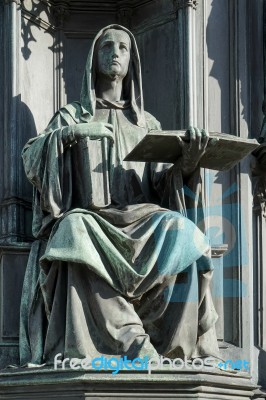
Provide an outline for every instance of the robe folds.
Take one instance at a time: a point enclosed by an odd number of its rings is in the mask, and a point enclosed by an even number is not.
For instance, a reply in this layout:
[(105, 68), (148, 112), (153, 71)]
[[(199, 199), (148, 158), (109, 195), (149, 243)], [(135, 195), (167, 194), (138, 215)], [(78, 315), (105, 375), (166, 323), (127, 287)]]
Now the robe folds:
[[(217, 319), (210, 292), (210, 282), (212, 271), (209, 240), (197, 226), (204, 220), (199, 169), (185, 181), (178, 165), (147, 163), (125, 162), (124, 158), (149, 131), (161, 129), (158, 121), (143, 109), (140, 67), (137, 50), (133, 35), (123, 27), (113, 25), (114, 29), (123, 29), (129, 33), (132, 43), (133, 60), (127, 84), (129, 101), (111, 102), (95, 98), (93, 70), (94, 46), (102, 31), (97, 35), (88, 58), (82, 88), (81, 101), (68, 104), (57, 112), (44, 132), (27, 143), (22, 153), (26, 175), (34, 187), (33, 210), (33, 234), (36, 239), (32, 246), (25, 277), (21, 305), (20, 342), (20, 364), (53, 364), (55, 354), (61, 353), (63, 357), (78, 358), (106, 356), (127, 356), (131, 358), (161, 354), (173, 357), (219, 355), (214, 325)], [(112, 124), (114, 140), (76, 140), (69, 132), (69, 127), (86, 122), (100, 122)]]
[[(110, 144), (108, 154), (113, 160), (106, 159), (106, 165), (113, 165), (110, 187), (112, 204), (97, 209), (95, 204), (87, 209), (78, 206), (77, 170), (73, 170), (76, 143), (64, 144), (62, 138), (67, 119), (71, 117), (63, 108), (51, 122), (51, 132), (46, 132), (30, 142), (24, 149), (23, 158), (27, 176), (37, 189), (35, 193), (33, 230), (37, 240), (33, 245), (24, 284), (21, 313), (21, 363), (50, 363), (58, 352), (67, 357), (95, 357), (101, 355), (155, 355), (154, 347), (160, 354), (172, 354), (192, 356), (196, 352), (209, 355), (210, 341), (207, 350), (202, 343), (206, 335), (214, 336), (212, 355), (216, 350), (215, 336), (212, 331), (217, 317), (209, 293), (208, 282), (212, 269), (209, 240), (186, 215), (184, 188), (181, 172), (168, 165), (147, 165), (122, 161), (126, 155), (145, 134), (145, 130), (137, 127), (130, 121), (128, 109), (113, 109), (105, 108), (96, 110), (95, 120), (111, 121), (115, 129), (114, 145)], [(199, 190), (199, 182), (194, 175), (187, 184), (191, 191)], [(158, 122), (146, 113), (148, 131), (158, 127)], [(91, 179), (82, 183), (85, 192), (92, 192)], [(200, 209), (195, 203), (193, 210), (194, 217), (201, 218)], [(100, 141), (91, 141), (91, 145), (99, 146)], [(92, 152), (100, 163), (99, 153)]]

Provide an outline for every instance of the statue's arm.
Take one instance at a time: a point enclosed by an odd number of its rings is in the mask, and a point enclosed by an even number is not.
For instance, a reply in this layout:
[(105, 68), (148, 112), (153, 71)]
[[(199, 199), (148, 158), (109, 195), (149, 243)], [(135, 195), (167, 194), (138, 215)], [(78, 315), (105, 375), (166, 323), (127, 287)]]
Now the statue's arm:
[(26, 176), (36, 189), (38, 193), (38, 208), (44, 212), (49, 213), (53, 218), (58, 218), (71, 209), (73, 196), (74, 196), (72, 184), (73, 180), (72, 147), (78, 140), (87, 137), (94, 139), (99, 139), (106, 137), (113, 139), (112, 125), (97, 122), (79, 123), (80, 118), (74, 119), (72, 114), (67, 111), (67, 106), (57, 112), (50, 122), (47, 128), (39, 135), (28, 142), (23, 149), (22, 155)]
[[(156, 192), (160, 205), (169, 209), (178, 211), (186, 215), (186, 209), (194, 210), (195, 215), (191, 219), (196, 221), (198, 218), (198, 207), (202, 207), (202, 193), (200, 173), (200, 169), (198, 165), (199, 160), (204, 153), (208, 139), (208, 133), (201, 131), (189, 130), (188, 134), (193, 136), (187, 146), (184, 147), (182, 156), (177, 160), (175, 164), (165, 163), (150, 163), (150, 177), (152, 189)], [(160, 126), (156, 120), (152, 122), (152, 128), (148, 131), (156, 130), (160, 130)]]
[(64, 128), (63, 133), (64, 140), (67, 142), (72, 142), (87, 137), (93, 140), (98, 139), (107, 138), (113, 141), (113, 127), (110, 123), (96, 122), (92, 122), (86, 123), (80, 123), (72, 125), (68, 127)]
[[(158, 163), (152, 162), (148, 164), (150, 180), (151, 190), (155, 195), (158, 199), (160, 206), (175, 210), (179, 210), (186, 209), (180, 198), (176, 196), (176, 191), (175, 189), (178, 185), (182, 190), (183, 184), (182, 174), (180, 168), (175, 170), (173, 164), (167, 163)], [(149, 113), (145, 112), (146, 123), (148, 132), (156, 131), (161, 130), (161, 126), (159, 122)]]
[(71, 186), (72, 188), (71, 175), (71, 157), (70, 144), (76, 139), (72, 136), (66, 135), (66, 131), (74, 121), (70, 119), (60, 111), (55, 114), (48, 126), (41, 134), (34, 138), (30, 139), (23, 149), (22, 154), (25, 172), (28, 179), (37, 190), (38, 204), (37, 208), (52, 215), (52, 217), (58, 217), (71, 206)]
[[(64, 134), (64, 128), (67, 127), (67, 123), (61, 116), (58, 111), (53, 118), (46, 129), (36, 137), (32, 138), (27, 142), (22, 151), (22, 158), (26, 175), (30, 182), (41, 192), (42, 182), (44, 177), (45, 171), (49, 170), (48, 161), (50, 160), (51, 154), (49, 154), (52, 150), (56, 153), (60, 152), (60, 146), (62, 152), (66, 145), (70, 144), (70, 138), (67, 138)], [(55, 144), (55, 140), (53, 140), (52, 136), (56, 136), (57, 142), (57, 146), (52, 149), (52, 145)]]
[(187, 134), (189, 138), (188, 142), (183, 141), (179, 136), (177, 138), (182, 149), (182, 155), (173, 166), (174, 169), (181, 169), (184, 178), (186, 179), (190, 177), (194, 172), (198, 168), (199, 162), (206, 150), (209, 138), (209, 133), (205, 130), (191, 127), (187, 130)]
[[(183, 141), (181, 137), (177, 136), (177, 140), (179, 140), (180, 147), (182, 148), (182, 155), (177, 159), (176, 163), (172, 166), (169, 164), (165, 164), (164, 170), (165, 169), (171, 168), (173, 173), (181, 171), (184, 179), (189, 178), (194, 172), (197, 168), (200, 160), (206, 150), (209, 138), (209, 134), (206, 130), (190, 127), (187, 131), (188, 141)], [(161, 130), (161, 126), (159, 122), (150, 114), (146, 112), (145, 114), (147, 123), (148, 131), (149, 132)]]

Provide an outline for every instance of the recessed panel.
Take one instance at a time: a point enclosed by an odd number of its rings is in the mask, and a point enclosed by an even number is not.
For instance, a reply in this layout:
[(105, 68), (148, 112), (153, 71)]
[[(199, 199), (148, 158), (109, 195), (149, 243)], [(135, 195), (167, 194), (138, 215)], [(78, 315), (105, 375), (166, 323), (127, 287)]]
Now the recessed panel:
[(2, 339), (11, 341), (18, 338), (19, 332), (19, 325), (20, 305), (23, 281), (28, 257), (28, 254), (24, 253), (15, 253), (13, 254), (3, 254), (1, 265), (1, 285), (2, 289), (1, 298), (2, 330)]

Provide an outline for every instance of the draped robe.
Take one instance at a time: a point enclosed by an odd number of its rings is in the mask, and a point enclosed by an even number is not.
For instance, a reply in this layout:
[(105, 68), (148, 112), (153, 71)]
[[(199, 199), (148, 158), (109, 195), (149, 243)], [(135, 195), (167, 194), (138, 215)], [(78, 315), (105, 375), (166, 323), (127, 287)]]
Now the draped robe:
[[(35, 187), (33, 206), (33, 233), (36, 239), (31, 250), (24, 283), (21, 307), (20, 350), (21, 363), (52, 363), (55, 355), (61, 352), (63, 357), (92, 358), (103, 354), (107, 356), (126, 355), (130, 358), (155, 355), (159, 353), (173, 357), (216, 355), (218, 351), (214, 326), (217, 316), (212, 302), (209, 285), (212, 272), (209, 240), (195, 225), (202, 219), (201, 189), (198, 169), (185, 183), (178, 165), (128, 162), (123, 161), (125, 157), (144, 136), (148, 131), (161, 129), (158, 121), (136, 104), (131, 90), (131, 102), (124, 101), (113, 103), (99, 99), (93, 103), (92, 94), (88, 95), (90, 103), (85, 102), (86, 84), (92, 85), (90, 72), (84, 78), (81, 102), (74, 102), (60, 109), (42, 134), (28, 142), (23, 151), (24, 166), (28, 178)], [(90, 121), (109, 122), (114, 127), (114, 144), (104, 138), (105, 143), (95, 140), (88, 140), (85, 149), (74, 138), (66, 134), (66, 129), (85, 120), (87, 113)], [(98, 175), (108, 181), (109, 201), (97, 185)], [(87, 164), (81, 161), (80, 155), (88, 146), (90, 151)], [(89, 72), (94, 54), (92, 50), (87, 67)], [(136, 93), (136, 70), (132, 77)], [(93, 107), (93, 112), (86, 112)]]

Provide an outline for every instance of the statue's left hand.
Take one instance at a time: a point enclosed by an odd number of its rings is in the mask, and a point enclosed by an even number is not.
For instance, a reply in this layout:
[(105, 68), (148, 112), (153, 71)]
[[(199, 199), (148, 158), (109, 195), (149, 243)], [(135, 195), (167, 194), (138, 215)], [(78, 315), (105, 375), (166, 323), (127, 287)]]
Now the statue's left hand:
[(178, 139), (182, 148), (182, 156), (179, 162), (179, 166), (181, 166), (182, 171), (184, 175), (190, 175), (197, 167), (200, 160), (204, 153), (205, 153), (209, 138), (209, 134), (206, 130), (190, 127), (186, 133), (189, 138), (188, 142), (183, 141), (179, 136)]

